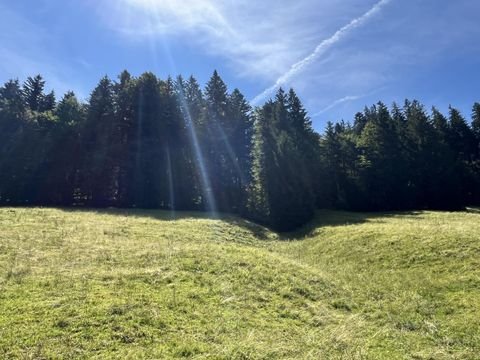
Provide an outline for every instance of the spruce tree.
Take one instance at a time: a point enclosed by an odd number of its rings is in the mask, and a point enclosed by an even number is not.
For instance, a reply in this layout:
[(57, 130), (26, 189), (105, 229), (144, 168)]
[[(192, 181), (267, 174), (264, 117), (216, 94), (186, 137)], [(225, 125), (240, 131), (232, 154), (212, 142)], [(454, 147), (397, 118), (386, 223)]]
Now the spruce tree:
[(83, 194), (84, 201), (88, 204), (98, 207), (113, 206), (116, 193), (116, 186), (113, 157), (115, 156), (115, 152), (113, 134), (115, 133), (114, 124), (114, 110), (113, 83), (108, 77), (104, 77), (100, 81), (96, 88), (92, 91), (89, 101), (85, 129), (82, 133), (81, 139), (83, 154), (81, 173), (81, 190)]
[(31, 111), (42, 111), (41, 106), (44, 100), (44, 96), (43, 91), (44, 91), (45, 83), (41, 75), (37, 75), (34, 77), (28, 77), (23, 86), (23, 95), (26, 103), (28, 107)]
[(84, 107), (78, 100), (75, 94), (71, 91), (66, 93), (58, 104), (55, 113), (57, 120), (54, 127), (51, 130), (52, 144), (48, 157), (48, 163), (46, 167), (46, 173), (42, 178), (42, 185), (40, 191), (41, 197), (40, 202), (55, 205), (70, 206), (76, 203), (75, 197), (82, 157), (81, 159), (82, 150), (79, 140), (79, 132), (81, 132), (85, 119), (85, 111)]
[(261, 108), (254, 109), (254, 124), (252, 141), (251, 158), (252, 163), (251, 168), (251, 181), (248, 190), (248, 195), (247, 206), (248, 216), (256, 221), (266, 224), (271, 224), (271, 207), (269, 195), (269, 182), (272, 178), (272, 174), (271, 169), (275, 167), (274, 158), (274, 142), (273, 133), (271, 128), (272, 124), (273, 102), (269, 101)]
[(361, 176), (359, 184), (363, 192), (363, 199), (364, 203), (362, 207), (367, 210), (377, 209), (380, 210), (390, 210), (396, 207), (403, 206), (403, 186), (405, 182), (402, 171), (404, 168), (400, 154), (401, 149), (400, 142), (395, 124), (387, 108), (383, 103), (379, 102), (377, 105), (368, 110), (366, 117), (368, 120), (358, 139), (358, 143), (361, 153), (360, 158)]
[(210, 174), (211, 192), (219, 210), (228, 211), (232, 208), (232, 194), (234, 190), (232, 175), (234, 172), (233, 168), (234, 154), (230, 144), (231, 136), (231, 125), (228, 121), (228, 112), (229, 108), (227, 87), (216, 71), (215, 70), (212, 76), (205, 86), (206, 117), (205, 126), (206, 132), (204, 133), (205, 137), (202, 142), (202, 148), (205, 149), (205, 154)]
[(168, 195), (168, 187), (167, 180), (165, 176), (166, 167), (165, 158), (165, 152), (163, 146), (165, 138), (165, 125), (161, 120), (161, 105), (160, 82), (153, 73), (144, 73), (137, 80), (134, 92), (133, 108), (134, 110), (134, 127), (133, 125), (135, 163), (133, 172), (134, 180), (134, 206), (144, 208), (152, 208), (165, 207), (165, 202)]
[(250, 180), (250, 157), (252, 144), (253, 124), (251, 113), (251, 108), (244, 96), (237, 88), (229, 96), (229, 109), (228, 118), (230, 131), (228, 145), (230, 148), (229, 154), (231, 177), (231, 183), (232, 193), (230, 201), (232, 211), (239, 212), (244, 212), (246, 203), (246, 192), (248, 184)]
[(18, 185), (21, 175), (21, 168), (24, 167), (23, 159), (19, 157), (19, 153), (23, 145), (23, 140), (24, 130), (27, 126), (25, 112), (26, 108), (21, 88), (18, 80), (10, 80), (3, 85), (0, 89), (0, 152), (2, 155), (0, 157), (0, 203), (9, 203), (14, 202), (18, 192)]
[(308, 121), (306, 117), (300, 122), (301, 117), (305, 115), (301, 110), (301, 106), (297, 107), (298, 112), (290, 113), (287, 97), (282, 89), (278, 90), (274, 102), (267, 103), (261, 111), (257, 111), (252, 158), (253, 160), (251, 194), (250, 205), (258, 199), (258, 206), (250, 206), (252, 216), (278, 230), (285, 231), (292, 230), (312, 218), (315, 200), (306, 158), (302, 158), (302, 147), (298, 142), (296, 131), (304, 126), (308, 127)]
[(449, 129), (450, 145), (454, 150), (457, 154), (458, 158), (465, 161), (469, 161), (473, 158), (475, 151), (475, 141), (474, 134), (471, 129), (468, 125), (465, 119), (458, 110), (452, 107), (449, 107)]
[(478, 145), (479, 142), (480, 144), (480, 103), (476, 102), (473, 106), (472, 117), (472, 130), (476, 139)]
[(134, 94), (136, 83), (136, 79), (132, 77), (128, 71), (124, 70), (118, 77), (118, 81), (114, 85), (115, 123), (115, 128), (117, 132), (116, 140), (117, 178), (117, 187), (116, 202), (118, 206), (127, 207), (132, 207), (135, 203), (134, 177), (135, 171), (135, 165), (136, 137), (134, 115)]
[(207, 118), (206, 105), (202, 91), (196, 79), (191, 75), (188, 80), (184, 82), (182, 78), (177, 79), (177, 97), (180, 103), (180, 108), (182, 121), (186, 134), (190, 160), (188, 164), (190, 175), (191, 208), (212, 211), (216, 210), (216, 205), (212, 195), (212, 191), (210, 177), (211, 177), (206, 156), (208, 149), (206, 149), (207, 132), (206, 125), (206, 116)]

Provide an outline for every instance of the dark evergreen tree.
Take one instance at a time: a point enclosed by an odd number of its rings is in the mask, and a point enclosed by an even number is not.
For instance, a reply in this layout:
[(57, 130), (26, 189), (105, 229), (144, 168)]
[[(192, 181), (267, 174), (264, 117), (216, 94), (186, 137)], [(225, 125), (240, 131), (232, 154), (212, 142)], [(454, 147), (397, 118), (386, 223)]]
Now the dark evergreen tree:
[(54, 91), (51, 91), (51, 92), (43, 96), (42, 97), (40, 101), (39, 107), (39, 111), (44, 112), (49, 111), (53, 111), (55, 107), (56, 103), (56, 100)]
[(362, 112), (359, 112), (355, 114), (355, 116), (353, 126), (353, 130), (356, 136), (360, 135), (367, 123), (367, 119)]
[(118, 206), (131, 207), (135, 205), (135, 182), (134, 178), (136, 167), (136, 154), (135, 156), (137, 135), (135, 131), (134, 112), (134, 93), (136, 84), (136, 80), (125, 70), (118, 76), (118, 82), (114, 84), (115, 123), (116, 137), (116, 157), (115, 172), (117, 175), (117, 189), (116, 202)]
[(321, 168), (321, 176), (317, 184), (318, 206), (322, 208), (342, 207), (344, 196), (342, 196), (344, 174), (342, 172), (340, 159), (342, 155), (342, 148), (340, 142), (339, 135), (335, 130), (334, 124), (331, 121), (327, 122), (325, 131), (320, 141), (320, 155), (319, 160)]
[(165, 175), (166, 171), (165, 154), (163, 146), (165, 138), (165, 124), (161, 118), (161, 105), (160, 82), (153, 73), (144, 73), (138, 79), (135, 86), (133, 107), (134, 111), (134, 127), (133, 131), (134, 135), (134, 145), (135, 163), (133, 172), (134, 174), (134, 206), (145, 208), (166, 207), (164, 202), (168, 195), (168, 186)]
[(186, 165), (189, 169), (190, 177), (189, 187), (191, 195), (191, 206), (196, 209), (204, 209), (210, 211), (216, 211), (216, 206), (215, 201), (212, 195), (211, 182), (211, 177), (206, 157), (207, 151), (205, 144), (207, 138), (206, 119), (206, 104), (203, 97), (202, 91), (196, 79), (191, 75), (188, 80), (184, 82), (181, 76), (177, 81), (177, 98), (180, 104), (181, 117), (188, 142), (188, 147), (190, 154), (188, 157), (189, 161)]
[(272, 224), (272, 218), (269, 188), (269, 182), (273, 177), (275, 166), (275, 141), (272, 126), (273, 111), (274, 105), (272, 101), (265, 104), (262, 108), (256, 108), (254, 115), (254, 126), (252, 142), (252, 151), (251, 158), (252, 162), (251, 171), (251, 182), (249, 186), (249, 190), (247, 204), (248, 216), (259, 222)]
[(473, 161), (469, 164), (469, 173), (472, 180), (471, 197), (469, 200), (470, 205), (480, 205), (480, 103), (476, 102), (473, 107), (472, 116), (472, 122), (471, 126), (474, 139), (474, 157)]
[(68, 206), (76, 202), (77, 186), (82, 156), (81, 158), (82, 149), (80, 145), (80, 133), (85, 120), (85, 108), (78, 100), (73, 92), (67, 92), (58, 104), (56, 108), (56, 121), (49, 134), (52, 139), (52, 143), (47, 157), (47, 161), (44, 168), (45, 173), (41, 177), (40, 181), (41, 185), (39, 192), (39, 201), (44, 204)]
[(21, 175), (20, 170), (24, 166), (23, 159), (19, 157), (18, 151), (23, 145), (23, 138), (24, 130), (27, 126), (25, 109), (26, 111), (26, 107), (23, 99), (23, 95), (18, 80), (10, 80), (0, 88), (0, 186), (0, 203), (10, 203), (15, 202), (18, 197), (19, 183)]
[(229, 119), (229, 129), (228, 140), (225, 145), (230, 148), (229, 152), (231, 185), (232, 192), (231, 199), (231, 210), (235, 212), (244, 212), (245, 210), (247, 195), (246, 191), (250, 180), (250, 161), (253, 130), (253, 122), (251, 114), (251, 108), (244, 96), (238, 89), (235, 89), (229, 97), (229, 111), (228, 115)]
[(460, 160), (468, 161), (472, 160), (472, 158), (475, 152), (475, 138), (471, 128), (468, 125), (465, 119), (457, 109), (450, 107), (449, 110), (449, 141), (452, 148), (457, 154)]
[(313, 129), (311, 120), (308, 116), (306, 111), (301, 101), (293, 89), (290, 89), (287, 98), (287, 106), (289, 121), (291, 125), (291, 134), (297, 150), (300, 154), (302, 161), (298, 164), (297, 175), (303, 179), (304, 183), (304, 188), (307, 193), (307, 201), (312, 201), (316, 203), (318, 194), (316, 194), (315, 187), (322, 175), (321, 168), (318, 160), (320, 152), (320, 137)]
[(81, 135), (81, 143), (83, 155), (81, 170), (80, 189), (86, 203), (91, 206), (102, 207), (114, 205), (117, 191), (116, 187), (115, 170), (115, 163), (114, 159), (116, 155), (115, 149), (116, 133), (115, 125), (113, 83), (108, 77), (103, 77), (90, 96), (85, 127)]
[(405, 180), (401, 171), (404, 167), (402, 163), (401, 148), (397, 130), (387, 108), (383, 103), (379, 102), (377, 105), (369, 109), (365, 117), (367, 121), (358, 139), (358, 144), (360, 151), (359, 163), (360, 171), (359, 187), (363, 193), (362, 199), (363, 201), (361, 208), (368, 210), (380, 209), (383, 210), (391, 210), (392, 208), (405, 207), (407, 204), (402, 204), (405, 194), (403, 193)]
[(309, 131), (309, 121), (300, 103), (293, 105), (297, 101), (292, 91), (289, 100), (281, 88), (277, 93), (274, 102), (267, 103), (262, 110), (257, 111), (252, 159), (253, 157), (251, 196), (249, 202), (249, 208), (254, 218), (279, 230), (291, 230), (304, 223), (313, 216), (313, 211), (315, 204), (315, 197), (312, 185), (312, 175), (308, 170), (307, 158), (302, 155), (303, 145), (298, 143), (298, 136), (301, 131)]
[(229, 108), (227, 87), (216, 71), (215, 71), (208, 82), (205, 89), (206, 119), (204, 124), (206, 131), (202, 140), (202, 147), (205, 151), (206, 158), (210, 175), (211, 194), (214, 199), (219, 210), (224, 211), (229, 211), (233, 205), (233, 194), (235, 190), (235, 186), (232, 177), (234, 171), (235, 153), (230, 142), (232, 130), (232, 125), (229, 121)]
[[(472, 116), (472, 130), (476, 139), (478, 145), (480, 142), (480, 103), (476, 102), (473, 107)], [(477, 149), (478, 151), (478, 146)]]
[(23, 86), (23, 93), (26, 104), (31, 111), (38, 111), (42, 110), (41, 107), (42, 103), (44, 103), (44, 95), (43, 90), (44, 92), (45, 82), (40, 74), (34, 77), (28, 77)]

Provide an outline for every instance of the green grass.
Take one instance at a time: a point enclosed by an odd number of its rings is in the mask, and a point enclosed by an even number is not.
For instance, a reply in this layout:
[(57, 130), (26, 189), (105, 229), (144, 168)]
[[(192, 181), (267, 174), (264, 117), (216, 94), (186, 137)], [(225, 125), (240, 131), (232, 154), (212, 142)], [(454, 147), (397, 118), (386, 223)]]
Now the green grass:
[(181, 213), (172, 221), (170, 213), (159, 211), (82, 211), (30, 208), (2, 208), (0, 212), (0, 358), (43, 359), (81, 358), (158, 359), (178, 358), (211, 359), (479, 359), (480, 351), (480, 214), (473, 212), (427, 212), (392, 214), (368, 214), (322, 211), (314, 222), (297, 233), (278, 235), (264, 228), (237, 218), (211, 219), (195, 213)]

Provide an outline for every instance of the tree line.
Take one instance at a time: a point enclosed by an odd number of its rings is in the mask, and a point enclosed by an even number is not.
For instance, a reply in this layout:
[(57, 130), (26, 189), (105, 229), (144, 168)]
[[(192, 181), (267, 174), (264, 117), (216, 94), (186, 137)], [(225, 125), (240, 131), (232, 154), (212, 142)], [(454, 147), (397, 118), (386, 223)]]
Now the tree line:
[(22, 84), (17, 80), (9, 80), (0, 89), (0, 205), (123, 207), (236, 213), (280, 230), (291, 230), (310, 220), (316, 208), (333, 208), (374, 211), (410, 209), (460, 209), (480, 202), (480, 104), (474, 104), (472, 122), (468, 124), (457, 109), (451, 108), (447, 117), (434, 108), (429, 114), (418, 101), (408, 101), (401, 107), (395, 104), (389, 109), (381, 102), (358, 113), (352, 123), (329, 123), (322, 136), (313, 130), (311, 121), (295, 91), (279, 89), (275, 97), (259, 107), (253, 109), (238, 88), (230, 92), (216, 70), (203, 90), (194, 77), (163, 80), (148, 72), (136, 78), (124, 70), (115, 82), (107, 77), (101, 79), (86, 102), (80, 102), (73, 92), (67, 92), (58, 102), (53, 92), (45, 93), (45, 80), (40, 76), (30, 77)]

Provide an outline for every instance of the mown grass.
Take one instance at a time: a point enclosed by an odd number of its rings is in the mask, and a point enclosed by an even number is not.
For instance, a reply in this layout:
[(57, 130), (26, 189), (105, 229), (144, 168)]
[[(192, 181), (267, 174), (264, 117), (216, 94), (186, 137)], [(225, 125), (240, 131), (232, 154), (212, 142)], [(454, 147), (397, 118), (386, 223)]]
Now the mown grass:
[(99, 358), (163, 359), (174, 358), (213, 359), (479, 359), (480, 349), (480, 214), (469, 212), (456, 213), (428, 212), (393, 214), (365, 214), (322, 211), (315, 222), (296, 233), (278, 235), (262, 227), (234, 217), (211, 219), (201, 214), (119, 210), (97, 211), (26, 208), (2, 208), (0, 212), (0, 358)]

